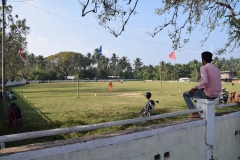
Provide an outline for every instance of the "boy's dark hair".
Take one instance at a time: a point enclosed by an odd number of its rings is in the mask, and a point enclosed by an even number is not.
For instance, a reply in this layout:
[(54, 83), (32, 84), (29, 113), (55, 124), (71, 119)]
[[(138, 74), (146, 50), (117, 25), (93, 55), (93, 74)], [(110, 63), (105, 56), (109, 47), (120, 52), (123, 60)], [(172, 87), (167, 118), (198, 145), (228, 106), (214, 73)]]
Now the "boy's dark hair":
[(11, 103), (11, 106), (16, 106), (16, 103)]
[(212, 58), (213, 54), (211, 52), (207, 51), (206, 51), (201, 54), (202, 56), (202, 58), (204, 61), (209, 63), (212, 62)]

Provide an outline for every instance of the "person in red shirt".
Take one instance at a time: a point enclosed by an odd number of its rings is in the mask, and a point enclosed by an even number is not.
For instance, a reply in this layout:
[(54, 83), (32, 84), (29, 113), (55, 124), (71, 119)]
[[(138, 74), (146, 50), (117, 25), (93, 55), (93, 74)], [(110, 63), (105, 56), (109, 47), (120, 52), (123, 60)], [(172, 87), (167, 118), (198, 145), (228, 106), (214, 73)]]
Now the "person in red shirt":
[[(206, 51), (201, 54), (202, 56), (202, 61), (203, 65), (200, 69), (201, 74), (201, 78), (202, 80), (189, 91), (187, 91), (183, 93), (183, 97), (189, 109), (195, 109), (195, 108), (191, 99), (192, 98), (212, 99), (214, 99), (218, 97), (221, 91), (222, 86), (221, 85), (221, 76), (219, 68), (218, 68), (211, 63), (212, 61), (212, 56), (213, 56), (211, 52)], [(194, 113), (189, 116), (191, 118), (198, 118), (199, 116), (199, 114), (198, 113)]]

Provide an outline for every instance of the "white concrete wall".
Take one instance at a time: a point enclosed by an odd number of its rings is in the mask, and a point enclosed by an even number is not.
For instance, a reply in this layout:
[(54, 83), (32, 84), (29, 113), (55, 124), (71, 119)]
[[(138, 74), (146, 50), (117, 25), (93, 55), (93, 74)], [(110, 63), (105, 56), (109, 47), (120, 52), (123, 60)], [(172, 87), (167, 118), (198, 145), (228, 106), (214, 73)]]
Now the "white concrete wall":
[(238, 160), (238, 157), (240, 160), (240, 112), (234, 112), (236, 113), (226, 114), (222, 116), (217, 116), (215, 119), (215, 143), (213, 151), (213, 154), (214, 158), (217, 158), (217, 160)]
[[(86, 137), (46, 143), (30, 145), (20, 147), (8, 148), (0, 150), (0, 160), (26, 160), (30, 159), (55, 160), (115, 160), (189, 160), (205, 160), (205, 155), (206, 139), (205, 135), (206, 129), (206, 119), (198, 119), (196, 120), (188, 120), (181, 122), (158, 125), (113, 133), (95, 136)], [(240, 112), (237, 112), (215, 117), (215, 144), (213, 150), (213, 158), (217, 158), (217, 160), (236, 160), (240, 155)], [(239, 134), (235, 135), (237, 130)]]

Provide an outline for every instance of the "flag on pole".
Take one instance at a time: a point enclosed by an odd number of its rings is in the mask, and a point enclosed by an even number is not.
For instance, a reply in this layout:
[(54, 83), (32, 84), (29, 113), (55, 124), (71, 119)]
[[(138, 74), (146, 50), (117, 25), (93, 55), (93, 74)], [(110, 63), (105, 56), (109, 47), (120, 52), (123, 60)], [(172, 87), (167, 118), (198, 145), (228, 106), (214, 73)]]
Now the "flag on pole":
[(102, 54), (102, 46), (100, 46), (100, 48), (98, 50), (99, 55), (101, 56)]
[(23, 62), (25, 62), (21, 49), (20, 48), (18, 52), (19, 54), (19, 55)]
[(172, 60), (176, 59), (175, 52), (174, 51), (170, 53), (169, 56), (170, 60)]

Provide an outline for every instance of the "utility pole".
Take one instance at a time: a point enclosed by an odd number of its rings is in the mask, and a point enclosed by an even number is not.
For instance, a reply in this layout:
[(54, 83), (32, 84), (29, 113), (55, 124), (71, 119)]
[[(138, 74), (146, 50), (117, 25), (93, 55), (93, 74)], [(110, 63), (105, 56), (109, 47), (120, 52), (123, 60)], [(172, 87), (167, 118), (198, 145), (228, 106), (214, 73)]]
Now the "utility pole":
[(196, 82), (198, 82), (198, 78), (197, 67), (196, 68)]
[(6, 0), (2, 0), (2, 17), (3, 15), (2, 20), (2, 108), (3, 114), (6, 114), (6, 110), (5, 95), (5, 89), (6, 91), (5, 84), (5, 16), (4, 7), (6, 4)]
[(74, 70), (77, 71), (77, 98), (79, 98), (79, 76), (80, 68), (78, 67), (74, 67)]
[(77, 76), (78, 86), (77, 84), (78, 88), (78, 92), (77, 93), (79, 99), (79, 70)]
[(162, 73), (161, 68), (161, 63), (160, 65), (160, 91), (162, 94), (162, 80), (161, 71)]

